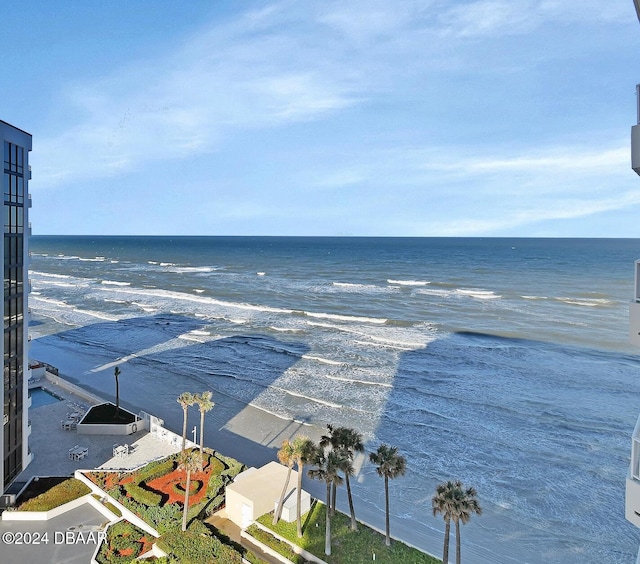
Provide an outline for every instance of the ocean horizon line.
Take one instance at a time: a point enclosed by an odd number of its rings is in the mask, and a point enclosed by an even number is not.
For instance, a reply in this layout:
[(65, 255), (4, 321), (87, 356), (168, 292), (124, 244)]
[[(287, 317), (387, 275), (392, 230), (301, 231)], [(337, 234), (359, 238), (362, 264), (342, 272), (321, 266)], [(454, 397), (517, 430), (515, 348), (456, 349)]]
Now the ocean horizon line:
[(29, 238), (48, 238), (53, 237), (76, 238), (108, 238), (112, 237), (125, 238), (195, 238), (254, 239), (355, 239), (370, 239), (435, 240), (459, 240), (470, 239), (493, 240), (607, 240), (632, 241), (636, 240), (640, 241), (640, 237), (591, 237), (569, 236), (498, 236), (492, 235), (488, 236), (482, 235), (448, 236), (431, 235), (427, 236), (401, 235), (213, 235), (191, 234), (70, 234), (32, 234)]

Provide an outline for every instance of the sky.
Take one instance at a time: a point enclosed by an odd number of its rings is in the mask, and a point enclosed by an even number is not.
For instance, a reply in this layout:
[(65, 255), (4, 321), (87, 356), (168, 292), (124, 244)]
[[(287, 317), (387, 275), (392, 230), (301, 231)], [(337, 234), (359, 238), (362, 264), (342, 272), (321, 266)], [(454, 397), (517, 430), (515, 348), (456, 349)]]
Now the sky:
[(640, 25), (631, 0), (299, 0), (191, 0), (184, 2), (157, 0), (31, 0), (6, 3), (0, 8), (3, 71), (0, 80), (0, 118), (33, 134), (30, 222), (34, 234), (416, 236), (640, 237), (640, 178), (630, 168), (630, 127), (637, 123), (635, 84), (640, 82)]

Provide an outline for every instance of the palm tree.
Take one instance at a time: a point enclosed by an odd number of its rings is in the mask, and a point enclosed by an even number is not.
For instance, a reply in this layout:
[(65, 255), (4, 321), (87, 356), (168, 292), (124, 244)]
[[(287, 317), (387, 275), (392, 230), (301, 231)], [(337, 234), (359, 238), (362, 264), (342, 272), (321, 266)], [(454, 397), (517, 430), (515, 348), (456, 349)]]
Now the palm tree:
[(461, 481), (457, 480), (455, 481), (449, 481), (439, 484), (436, 489), (436, 493), (432, 499), (433, 516), (442, 513), (445, 524), (445, 533), (443, 555), (443, 562), (448, 563), (450, 527), (450, 523), (452, 519), (456, 527), (456, 564), (460, 564), (461, 551), (460, 536), (460, 523), (465, 524), (469, 521), (472, 513), (481, 515), (482, 510), (477, 499), (477, 493), (475, 489), (471, 487), (465, 490)]
[[(351, 519), (351, 530), (357, 530), (357, 524), (351, 491), (350, 482), (349, 478), (355, 474), (353, 466), (353, 460), (355, 453), (364, 451), (364, 445), (362, 441), (362, 435), (352, 428), (342, 427), (333, 428), (331, 425), (327, 425), (329, 434), (321, 436), (320, 445), (325, 447), (330, 445), (332, 449), (340, 450), (345, 455), (344, 460), (344, 468), (341, 469), (344, 473)], [(334, 486), (333, 491), (332, 510), (335, 514), (336, 502), (336, 489)]]
[(292, 468), (295, 462), (294, 451), (292, 443), (287, 439), (285, 439), (282, 444), (281, 448), (278, 452), (277, 455), (280, 462), (288, 467), (286, 479), (279, 500), (277, 509), (274, 513), (273, 521), (273, 525), (276, 525), (281, 516), (287, 489), (289, 484)]
[(119, 417), (120, 412), (119, 401), (119, 380), (118, 378), (121, 373), (120, 369), (117, 365), (114, 369), (114, 374), (116, 385), (116, 417)]
[[(341, 436), (343, 432), (343, 427), (334, 427), (330, 424), (327, 424), (328, 434), (326, 435), (322, 435), (320, 439), (319, 446), (324, 449), (330, 448), (333, 451), (337, 451), (340, 449), (342, 442)], [(333, 482), (331, 496), (329, 505), (331, 514), (333, 517), (335, 514), (335, 509), (337, 494), (337, 486), (335, 482)]]
[(293, 454), (297, 468), (298, 475), (297, 478), (297, 501), (296, 505), (297, 527), (297, 536), (302, 539), (301, 514), (302, 486), (302, 478), (304, 465), (312, 459), (315, 453), (316, 447), (314, 443), (308, 437), (301, 435), (297, 435), (293, 440), (292, 444), (293, 448)]
[(333, 485), (341, 485), (343, 480), (339, 473), (343, 465), (344, 454), (339, 451), (335, 451), (331, 450), (326, 453), (322, 447), (317, 448), (313, 459), (313, 463), (315, 467), (309, 470), (308, 475), (313, 479), (317, 479), (325, 482), (326, 486), (326, 518), (325, 541), (325, 555), (331, 555), (331, 513), (330, 509), (331, 495), (331, 489)]
[(186, 531), (187, 525), (187, 518), (189, 498), (190, 491), (191, 473), (192, 471), (196, 471), (202, 464), (202, 458), (201, 453), (196, 453), (194, 449), (189, 450), (191, 451), (182, 451), (179, 460), (179, 468), (186, 470), (186, 478), (185, 497), (183, 510), (182, 531)]
[(194, 402), (197, 403), (200, 411), (200, 452), (203, 453), (203, 445), (204, 423), (205, 413), (211, 410), (216, 404), (211, 400), (212, 396), (212, 391), (206, 391), (199, 394), (195, 394), (193, 397)]
[(388, 481), (404, 474), (406, 470), (406, 460), (403, 456), (399, 455), (397, 447), (391, 447), (381, 443), (376, 452), (370, 453), (369, 457), (371, 462), (377, 465), (376, 469), (379, 476), (384, 477), (385, 493), (386, 523), (386, 533), (385, 544), (390, 547), (390, 523)]
[(184, 452), (186, 444), (187, 420), (187, 411), (189, 406), (193, 405), (195, 401), (193, 393), (187, 392), (183, 392), (177, 399), (183, 410), (183, 425), (182, 442), (182, 446), (181, 451)]

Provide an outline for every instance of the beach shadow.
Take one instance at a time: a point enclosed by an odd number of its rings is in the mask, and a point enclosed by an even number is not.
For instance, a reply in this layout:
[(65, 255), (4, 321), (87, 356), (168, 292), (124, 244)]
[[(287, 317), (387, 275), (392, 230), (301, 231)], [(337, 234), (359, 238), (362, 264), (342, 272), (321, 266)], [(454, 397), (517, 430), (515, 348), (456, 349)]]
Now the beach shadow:
[[(256, 333), (235, 335), (216, 339), (204, 331), (205, 323), (193, 317), (163, 314), (94, 324), (33, 340), (32, 358), (56, 365), (63, 377), (110, 401), (115, 401), (114, 366), (120, 366), (119, 391), (121, 405), (135, 413), (142, 409), (163, 419), (167, 428), (181, 434), (183, 411), (176, 399), (183, 392), (199, 393), (211, 389), (216, 406), (205, 417), (204, 442), (227, 455), (237, 458), (249, 465), (276, 458), (273, 450), (280, 447), (283, 436), (290, 438), (298, 432), (303, 423), (284, 419), (274, 425), (279, 419), (268, 416), (270, 425), (262, 425), (259, 411), (246, 408), (265, 393), (275, 409), (284, 392), (270, 387), (310, 349), (305, 344), (287, 341)], [(195, 404), (188, 412), (188, 439), (199, 439), (200, 412)]]

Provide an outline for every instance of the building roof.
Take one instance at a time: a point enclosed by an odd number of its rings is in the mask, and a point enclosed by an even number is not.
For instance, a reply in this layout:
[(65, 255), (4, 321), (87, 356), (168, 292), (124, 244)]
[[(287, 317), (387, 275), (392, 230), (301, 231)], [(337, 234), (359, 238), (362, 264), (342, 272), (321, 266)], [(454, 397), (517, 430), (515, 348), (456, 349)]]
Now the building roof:
[(31, 136), (31, 134), (13, 125), (8, 123), (3, 120), (0, 120), (0, 124), (10, 127), (19, 131), (27, 135)]
[[(287, 475), (288, 467), (273, 461), (258, 469), (252, 468), (238, 475), (233, 483), (227, 486), (227, 490), (233, 491), (247, 498), (252, 499), (258, 496), (263, 496), (271, 491), (275, 493), (276, 499), (279, 495)], [(290, 484), (293, 485), (297, 482), (297, 471), (292, 470)]]

